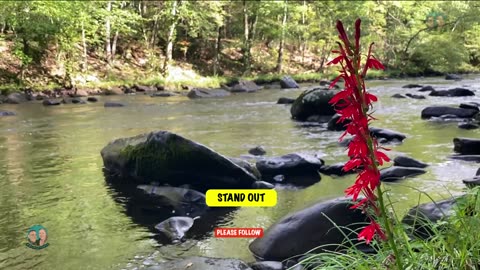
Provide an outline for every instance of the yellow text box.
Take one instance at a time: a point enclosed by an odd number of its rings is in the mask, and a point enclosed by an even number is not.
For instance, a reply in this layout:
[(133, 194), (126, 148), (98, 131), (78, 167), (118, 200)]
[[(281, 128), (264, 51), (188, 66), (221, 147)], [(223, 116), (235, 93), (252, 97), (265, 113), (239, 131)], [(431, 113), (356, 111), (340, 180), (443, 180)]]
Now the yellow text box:
[(206, 196), (206, 204), (211, 207), (274, 207), (277, 203), (277, 192), (273, 189), (212, 189), (207, 191)]

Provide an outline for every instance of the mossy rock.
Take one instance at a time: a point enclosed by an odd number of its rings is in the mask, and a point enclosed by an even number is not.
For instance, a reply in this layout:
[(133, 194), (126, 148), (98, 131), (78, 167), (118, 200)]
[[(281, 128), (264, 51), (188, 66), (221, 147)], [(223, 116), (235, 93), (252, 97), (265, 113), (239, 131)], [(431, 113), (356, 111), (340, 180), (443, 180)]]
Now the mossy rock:
[(211, 188), (249, 188), (258, 179), (252, 174), (226, 157), (219, 154), (207, 147), (167, 131), (157, 131), (129, 138), (117, 139), (108, 144), (101, 152), (105, 168), (110, 174), (130, 179), (136, 184), (143, 183), (147, 184), (153, 181), (174, 186), (179, 186), (185, 184), (191, 185), (197, 189), (204, 190)]
[(331, 99), (337, 92), (332, 90), (327, 90), (323, 88), (313, 88), (315, 89), (306, 90), (296, 99), (291, 108), (291, 112), (292, 118), (300, 121), (304, 121), (311, 116), (317, 115), (322, 116), (331, 116), (336, 113), (333, 106), (328, 103)]

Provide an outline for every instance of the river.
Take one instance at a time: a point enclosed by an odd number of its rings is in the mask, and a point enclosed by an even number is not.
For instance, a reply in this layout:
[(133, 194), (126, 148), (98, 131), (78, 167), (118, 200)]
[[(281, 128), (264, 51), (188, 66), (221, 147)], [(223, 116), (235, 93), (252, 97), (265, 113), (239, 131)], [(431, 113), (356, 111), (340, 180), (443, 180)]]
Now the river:
[[(105, 183), (100, 152), (107, 143), (115, 138), (131, 136), (155, 130), (167, 130), (204, 144), (225, 155), (235, 157), (247, 154), (247, 150), (257, 145), (263, 145), (269, 157), (295, 152), (318, 154), (329, 164), (346, 160), (345, 150), (336, 144), (340, 133), (327, 131), (324, 125), (307, 125), (290, 120), (289, 106), (275, 104), (279, 97), (297, 97), (308, 85), (301, 89), (291, 90), (267, 89), (254, 93), (240, 94), (220, 99), (208, 99), (190, 100), (184, 96), (152, 98), (146, 95), (126, 96), (101, 96), (99, 102), (86, 105), (66, 105), (47, 107), (35, 102), (19, 105), (0, 105), (0, 109), (14, 111), (17, 116), (0, 117), (0, 269), (133, 269), (167, 259), (192, 255), (239, 258), (248, 261), (254, 260), (247, 248), (250, 239), (213, 239), (213, 231), (197, 239), (191, 239), (177, 245), (160, 245), (146, 227), (133, 221), (115, 191)], [(469, 77), (462, 81), (454, 82), (437, 78), (378, 81), (366, 82), (371, 91), (379, 96), (380, 101), (375, 107), (375, 116), (380, 119), (373, 126), (396, 130), (408, 135), (401, 145), (390, 145), (388, 155), (393, 157), (402, 153), (431, 164), (426, 174), (387, 185), (391, 198), (400, 214), (419, 201), (429, 201), (426, 196), (419, 198), (421, 190), (438, 199), (461, 193), (464, 188), (461, 180), (473, 176), (479, 164), (447, 159), (453, 152), (452, 138), (457, 137), (479, 137), (480, 130), (460, 130), (455, 122), (443, 123), (421, 120), (420, 111), (428, 105), (457, 105), (464, 100), (480, 102), (480, 96), (451, 98), (429, 97), (424, 100), (390, 98), (395, 93), (419, 93), (414, 89), (401, 89), (402, 84), (419, 83), (441, 89), (456, 86), (464, 86), (476, 90), (480, 89), (480, 78)], [(278, 206), (271, 208), (242, 208), (228, 214), (217, 222), (219, 227), (268, 227), (283, 216), (321, 199), (342, 196), (343, 190), (355, 180), (353, 176), (337, 178), (323, 176), (320, 182), (305, 189), (278, 189)], [(27, 229), (33, 224), (40, 224), (47, 228), (50, 246), (40, 251), (25, 247)], [(103, 101), (118, 101), (126, 103), (126, 108), (103, 108)]]

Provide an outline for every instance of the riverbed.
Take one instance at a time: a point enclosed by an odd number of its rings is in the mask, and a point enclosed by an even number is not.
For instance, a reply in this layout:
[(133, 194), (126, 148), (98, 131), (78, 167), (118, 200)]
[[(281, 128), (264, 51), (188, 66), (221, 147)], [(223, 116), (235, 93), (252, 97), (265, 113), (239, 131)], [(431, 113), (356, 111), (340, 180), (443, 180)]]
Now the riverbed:
[[(119, 194), (106, 184), (102, 170), (103, 164), (99, 151), (111, 140), (157, 130), (168, 130), (205, 145), (226, 156), (237, 157), (247, 155), (250, 148), (262, 144), (270, 157), (297, 152), (319, 155), (327, 164), (346, 161), (346, 153), (337, 141), (341, 133), (328, 131), (324, 124), (306, 124), (290, 120), (290, 106), (275, 104), (279, 97), (294, 98), (312, 85), (303, 85), (301, 89), (266, 89), (253, 93), (242, 93), (223, 98), (191, 100), (184, 96), (152, 98), (142, 94), (131, 96), (100, 96), (99, 102), (80, 105), (73, 104), (47, 107), (37, 102), (15, 105), (0, 104), (0, 110), (14, 111), (16, 116), (0, 117), (0, 269), (126, 269), (141, 268), (159, 261), (193, 255), (238, 258), (248, 262), (254, 260), (248, 249), (249, 239), (218, 239), (213, 237), (213, 231), (175, 245), (162, 245), (158, 243), (153, 232), (133, 219), (126, 209)], [(379, 96), (374, 115), (380, 120), (374, 122), (375, 127), (392, 129), (408, 135), (402, 144), (390, 144), (389, 157), (405, 154), (430, 164), (426, 174), (387, 185), (390, 196), (400, 214), (420, 202), (428, 201), (428, 197), (419, 195), (424, 191), (435, 199), (446, 198), (460, 193), (465, 189), (461, 180), (473, 176), (479, 167), (477, 163), (447, 159), (453, 152), (452, 138), (457, 137), (479, 138), (480, 130), (460, 130), (455, 122), (440, 122), (421, 120), (420, 115), (422, 108), (433, 105), (457, 105), (466, 101), (480, 102), (479, 94), (473, 97), (429, 97), (428, 93), (417, 92), (418, 88), (405, 89), (400, 86), (410, 83), (431, 85), (437, 89), (463, 87), (480, 91), (480, 77), (471, 76), (461, 81), (447, 81), (441, 78), (371, 81), (367, 82), (371, 92)], [(322, 199), (343, 196), (343, 190), (354, 181), (354, 176), (338, 177), (322, 176), (321, 182), (304, 189), (278, 188), (278, 205), (272, 208), (241, 208), (218, 219), (216, 227), (268, 227), (283, 216)], [(34, 224), (40, 224), (47, 228), (49, 247), (41, 250), (30, 249), (25, 246), (27, 229)], [(427, 94), (427, 99), (395, 99), (390, 97), (397, 93)], [(104, 101), (122, 102), (128, 106), (115, 108), (103, 108)]]

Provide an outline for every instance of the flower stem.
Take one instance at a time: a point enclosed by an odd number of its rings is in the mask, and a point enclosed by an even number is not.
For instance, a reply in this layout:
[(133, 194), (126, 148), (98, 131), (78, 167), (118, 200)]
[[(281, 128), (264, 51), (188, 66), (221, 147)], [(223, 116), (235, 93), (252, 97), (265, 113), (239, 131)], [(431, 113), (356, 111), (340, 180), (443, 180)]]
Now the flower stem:
[(389, 220), (384, 202), (383, 196), (383, 192), (380, 184), (377, 188), (379, 205), (381, 210), (385, 225), (385, 227), (387, 235), (387, 240), (394, 253), (395, 257), (395, 261), (399, 270), (404, 270), (403, 265), (400, 254), (395, 243), (393, 232), (391, 226), (390, 220)]

